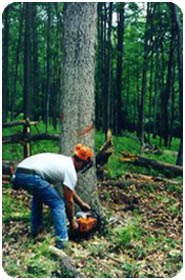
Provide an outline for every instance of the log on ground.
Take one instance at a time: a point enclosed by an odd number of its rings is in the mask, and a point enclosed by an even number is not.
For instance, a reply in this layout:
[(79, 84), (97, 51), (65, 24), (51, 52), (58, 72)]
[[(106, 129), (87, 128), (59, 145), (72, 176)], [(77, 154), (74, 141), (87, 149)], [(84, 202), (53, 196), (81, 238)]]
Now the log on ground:
[(56, 256), (61, 260), (63, 265), (71, 275), (70, 279), (71, 278), (84, 278), (84, 276), (78, 272), (76, 268), (73, 263), (72, 259), (63, 251), (53, 246), (49, 246), (49, 248), (50, 252)]
[(131, 163), (137, 165), (141, 165), (147, 167), (151, 166), (153, 168), (161, 171), (161, 172), (166, 169), (170, 170), (172, 172), (177, 176), (182, 176), (183, 174), (183, 168), (182, 166), (174, 165), (166, 163), (159, 161), (154, 160), (146, 158), (131, 154), (129, 154), (125, 152), (120, 152), (123, 156), (123, 158), (121, 158), (122, 161)]
[(3, 136), (2, 139), (2, 143), (4, 144), (17, 143), (24, 144), (24, 143), (29, 141), (46, 140), (52, 140), (59, 141), (60, 137), (59, 135), (54, 135), (43, 133), (44, 134), (31, 135), (27, 134), (27, 135), (23, 133), (19, 133), (21, 134), (17, 134), (9, 136)]

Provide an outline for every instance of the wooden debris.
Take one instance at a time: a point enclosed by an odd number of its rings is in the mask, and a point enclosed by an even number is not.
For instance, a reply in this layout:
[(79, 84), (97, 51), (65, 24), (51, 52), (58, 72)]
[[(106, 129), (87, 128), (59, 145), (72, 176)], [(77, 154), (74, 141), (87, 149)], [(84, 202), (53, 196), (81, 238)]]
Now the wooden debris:
[(23, 120), (22, 121), (12, 122), (7, 123), (3, 123), (2, 126), (4, 128), (16, 126), (28, 124), (29, 125), (36, 125), (40, 122), (36, 121), (33, 121)]
[(49, 249), (51, 252), (52, 253), (58, 257), (59, 257), (62, 262), (63, 266), (71, 273), (71, 277), (69, 278), (84, 278), (84, 276), (79, 273), (76, 268), (71, 258), (63, 251), (53, 246), (49, 246)]
[[(156, 176), (152, 176), (140, 174), (131, 173), (127, 173), (126, 175), (125, 173), (125, 179), (127, 180), (132, 179), (136, 179), (138, 182), (138, 178), (140, 180), (146, 181), (161, 182), (177, 185), (182, 185), (183, 183), (183, 181), (181, 181), (169, 179), (162, 177)], [(128, 182), (130, 181), (125, 181)]]
[(155, 169), (162, 171), (165, 169), (167, 169), (174, 173), (177, 177), (178, 175), (182, 176), (183, 174), (183, 167), (181, 166), (174, 165), (166, 163), (159, 161), (154, 160), (142, 157), (131, 154), (126, 153), (124, 152), (120, 152), (123, 156), (124, 157), (120, 159), (125, 162), (129, 162), (138, 165), (140, 165), (148, 167), (150, 166)]
[(104, 255), (107, 257), (107, 258), (112, 260), (120, 264), (123, 264), (123, 261), (122, 261), (107, 254)]
[(3, 144), (18, 143), (23, 144), (27, 141), (47, 140), (54, 140), (59, 141), (60, 137), (59, 135), (53, 135), (44, 133), (35, 135), (27, 135), (23, 133), (19, 133), (21, 134), (17, 134), (9, 136), (3, 136), (2, 138), (2, 142)]
[(6, 175), (2, 174), (2, 185), (5, 185), (10, 183), (10, 175)]
[(112, 154), (114, 152), (114, 148), (112, 138), (112, 133), (110, 129), (107, 132), (107, 137), (106, 141), (101, 147), (96, 156), (96, 165), (98, 168), (102, 166), (106, 163), (107, 163), (109, 158)]

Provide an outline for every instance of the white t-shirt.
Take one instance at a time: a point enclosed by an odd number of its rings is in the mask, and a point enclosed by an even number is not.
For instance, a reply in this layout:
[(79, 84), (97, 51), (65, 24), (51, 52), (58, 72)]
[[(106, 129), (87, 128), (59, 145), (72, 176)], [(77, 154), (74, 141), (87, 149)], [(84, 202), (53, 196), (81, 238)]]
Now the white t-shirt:
[(35, 155), (29, 157), (25, 159), (20, 163), (19, 163), (17, 167), (29, 169), (33, 170), (38, 174), (42, 176), (43, 178), (52, 183), (61, 183), (69, 188), (69, 189), (74, 190), (75, 187), (77, 182), (77, 174), (71, 157), (69, 157), (62, 155), (54, 153), (43, 153)]

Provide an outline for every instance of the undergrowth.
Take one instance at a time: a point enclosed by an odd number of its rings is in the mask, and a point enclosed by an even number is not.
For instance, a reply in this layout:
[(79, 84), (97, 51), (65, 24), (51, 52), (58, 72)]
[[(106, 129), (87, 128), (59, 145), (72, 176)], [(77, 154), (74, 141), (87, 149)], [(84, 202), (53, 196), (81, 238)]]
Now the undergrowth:
[[(122, 151), (136, 155), (140, 155), (140, 144), (135, 135), (127, 133), (126, 136), (122, 136), (118, 137), (113, 135), (114, 153), (109, 159), (108, 163), (104, 166), (106, 171), (109, 176), (113, 178), (124, 175), (126, 173), (138, 173), (147, 174), (155, 176), (163, 176), (164, 172), (157, 171), (150, 167), (133, 166), (133, 164), (124, 162), (120, 160), (122, 156), (120, 152)], [(152, 145), (157, 145), (163, 153), (159, 155), (152, 153), (142, 155), (155, 160), (166, 162), (172, 164), (176, 164), (177, 155), (179, 144), (179, 139), (173, 138), (171, 146), (171, 150), (167, 150), (167, 148), (163, 146), (159, 146), (160, 141), (159, 137), (150, 140)], [(59, 146), (57, 141), (40, 140), (31, 143), (31, 154), (46, 152), (52, 152), (59, 153)], [(4, 144), (2, 151), (2, 158), (5, 160), (15, 160), (20, 161), (23, 157), (23, 147), (19, 144)], [(101, 131), (96, 131), (95, 136), (95, 152), (98, 151), (105, 140), (105, 136)], [(36, 126), (31, 126), (31, 134), (44, 133), (45, 131), (45, 126), (42, 121)], [(8, 135), (15, 134), (20, 132), (22, 127), (14, 127), (3, 129), (3, 135)], [(48, 129), (48, 133), (55, 134), (59, 134), (59, 125), (56, 131), (50, 123)], [(170, 176), (170, 173), (166, 170), (165, 176)], [(182, 179), (180, 176), (179, 178), (181, 181)]]

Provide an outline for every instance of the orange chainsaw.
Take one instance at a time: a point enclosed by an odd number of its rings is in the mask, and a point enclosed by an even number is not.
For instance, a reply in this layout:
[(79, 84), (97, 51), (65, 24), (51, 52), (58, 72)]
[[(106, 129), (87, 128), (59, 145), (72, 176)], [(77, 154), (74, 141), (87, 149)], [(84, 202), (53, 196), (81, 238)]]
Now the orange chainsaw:
[(69, 237), (74, 240), (75, 239), (88, 238), (96, 231), (100, 229), (100, 226), (102, 222), (102, 220), (95, 212), (91, 210), (90, 212), (77, 212), (76, 216), (76, 220), (79, 225), (79, 228), (76, 230), (70, 230), (69, 233)]
[(86, 233), (91, 231), (96, 228), (98, 221), (98, 217), (97, 219), (96, 215), (91, 212), (79, 212), (76, 214), (77, 222), (79, 225), (79, 231), (82, 233)]

